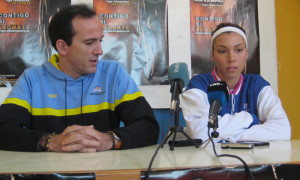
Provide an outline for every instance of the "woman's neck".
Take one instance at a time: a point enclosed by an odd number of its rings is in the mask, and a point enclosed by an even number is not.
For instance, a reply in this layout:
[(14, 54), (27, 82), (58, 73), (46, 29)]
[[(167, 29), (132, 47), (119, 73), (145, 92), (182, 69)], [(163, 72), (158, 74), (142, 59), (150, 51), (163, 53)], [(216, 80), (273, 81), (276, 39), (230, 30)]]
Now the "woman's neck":
[(232, 79), (226, 80), (225, 78), (224, 81), (225, 81), (227, 85), (230, 90), (235, 89), (235, 88), (237, 85), (240, 79), (240, 75), (239, 77)]
[(221, 76), (220, 75), (217, 71), (216, 67), (214, 67), (214, 69), (212, 73), (212, 75), (213, 75), (215, 79), (225, 81), (229, 89), (235, 89), (235, 88), (238, 84), (241, 77), (241, 76), (236, 77), (232, 78), (225, 78)]

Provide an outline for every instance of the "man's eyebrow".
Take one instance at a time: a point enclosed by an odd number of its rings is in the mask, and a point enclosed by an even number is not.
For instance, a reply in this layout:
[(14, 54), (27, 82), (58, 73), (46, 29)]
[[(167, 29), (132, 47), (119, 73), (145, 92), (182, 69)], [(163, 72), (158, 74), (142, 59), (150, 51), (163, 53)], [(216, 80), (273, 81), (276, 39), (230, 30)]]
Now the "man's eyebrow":
[[(83, 41), (97, 41), (97, 38), (89, 38), (85, 40)], [(99, 39), (102, 40), (104, 36), (104, 35)]]
[(96, 41), (98, 39), (94, 38), (90, 38), (83, 41), (86, 41), (84, 42), (92, 41)]

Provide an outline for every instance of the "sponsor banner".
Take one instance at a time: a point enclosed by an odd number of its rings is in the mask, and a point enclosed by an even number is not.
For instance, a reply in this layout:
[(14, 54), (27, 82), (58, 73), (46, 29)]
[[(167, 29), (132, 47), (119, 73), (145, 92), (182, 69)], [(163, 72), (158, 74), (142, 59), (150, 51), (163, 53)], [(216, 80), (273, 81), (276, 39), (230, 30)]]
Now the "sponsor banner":
[(47, 34), (47, 27), (49, 22), (49, 18), (59, 9), (57, 8), (70, 4), (70, 0), (0, 0), (0, 42), (1, 40), (0, 49), (0, 87), (12, 87), (25, 69), (34, 66), (39, 65), (48, 60), (51, 55), (51, 44)]
[(125, 68), (138, 85), (157, 85), (168, 84), (168, 79), (167, 74), (169, 63), (168, 57), (167, 34), (167, 19), (166, 0), (93, 0), (94, 9), (104, 25), (104, 36), (102, 44), (104, 53), (101, 59), (115, 60), (119, 61)]

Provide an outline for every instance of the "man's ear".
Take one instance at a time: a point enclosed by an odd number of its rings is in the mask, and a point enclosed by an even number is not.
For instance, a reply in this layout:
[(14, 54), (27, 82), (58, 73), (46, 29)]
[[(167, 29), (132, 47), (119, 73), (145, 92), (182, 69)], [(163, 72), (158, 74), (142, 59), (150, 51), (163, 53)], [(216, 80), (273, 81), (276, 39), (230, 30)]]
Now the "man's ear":
[(56, 41), (56, 46), (59, 53), (59, 54), (63, 55), (67, 55), (68, 53), (68, 47), (69, 47), (65, 41), (61, 39), (60, 39)]

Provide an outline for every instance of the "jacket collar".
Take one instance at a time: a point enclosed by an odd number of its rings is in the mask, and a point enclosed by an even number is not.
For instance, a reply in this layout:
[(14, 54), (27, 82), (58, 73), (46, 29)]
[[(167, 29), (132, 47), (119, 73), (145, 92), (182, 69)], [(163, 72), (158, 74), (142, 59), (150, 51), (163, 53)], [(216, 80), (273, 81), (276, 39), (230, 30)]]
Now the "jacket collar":
[(90, 75), (83, 75), (80, 77), (76, 79), (75, 79), (61, 71), (58, 66), (59, 56), (59, 54), (53, 54), (49, 61), (45, 62), (43, 65), (43, 66), (47, 72), (53, 76), (58, 79), (65, 80), (76, 81), (80, 81)]
[[(237, 95), (241, 90), (243, 85), (244, 79), (243, 75), (241, 73), (239, 81), (235, 88), (234, 89), (229, 91), (231, 93), (229, 94)], [(222, 81), (220, 77), (218, 75), (216, 69), (216, 67), (214, 67), (213, 72), (212, 70), (211, 74), (213, 77), (214, 81)]]

